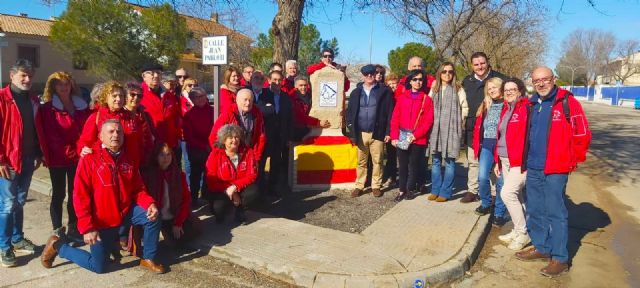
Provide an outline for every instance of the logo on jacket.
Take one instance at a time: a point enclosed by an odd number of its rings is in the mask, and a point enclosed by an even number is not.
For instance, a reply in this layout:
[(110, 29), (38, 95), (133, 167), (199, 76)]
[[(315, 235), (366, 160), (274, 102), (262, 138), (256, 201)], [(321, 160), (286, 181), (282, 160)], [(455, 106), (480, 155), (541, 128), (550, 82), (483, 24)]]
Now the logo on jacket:
[(558, 110), (554, 110), (553, 113), (552, 121), (561, 121), (562, 119), (562, 112)]
[(125, 176), (129, 176), (133, 174), (133, 166), (128, 163), (123, 163), (119, 165), (119, 170), (121, 174)]
[(509, 122), (519, 122), (519, 114), (514, 114), (516, 113), (512, 114), (511, 118)]
[(239, 171), (243, 171), (247, 169), (247, 164), (246, 162), (242, 162), (238, 164), (237, 169)]

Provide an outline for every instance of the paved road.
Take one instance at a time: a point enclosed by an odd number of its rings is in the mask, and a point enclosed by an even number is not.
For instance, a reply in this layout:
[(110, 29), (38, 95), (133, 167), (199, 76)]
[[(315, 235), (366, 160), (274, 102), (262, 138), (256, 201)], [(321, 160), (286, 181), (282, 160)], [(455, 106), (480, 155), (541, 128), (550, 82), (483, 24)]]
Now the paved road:
[(541, 263), (525, 263), (515, 259), (512, 252), (497, 240), (497, 236), (508, 232), (511, 227), (491, 231), (478, 261), (465, 278), (455, 282), (451, 287), (640, 287), (640, 246), (636, 243), (640, 236), (640, 165), (640, 111), (597, 104), (583, 103), (593, 134), (593, 140), (587, 161), (577, 171), (571, 175), (568, 187), (569, 230), (569, 251), (573, 258), (573, 265), (570, 273), (553, 280), (540, 276), (537, 271), (545, 265)]

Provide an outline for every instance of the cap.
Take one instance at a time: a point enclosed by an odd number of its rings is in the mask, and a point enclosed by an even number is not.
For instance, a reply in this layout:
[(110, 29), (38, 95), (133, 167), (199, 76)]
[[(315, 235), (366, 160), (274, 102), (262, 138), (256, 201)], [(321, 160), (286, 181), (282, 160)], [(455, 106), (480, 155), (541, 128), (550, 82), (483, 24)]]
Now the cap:
[(362, 74), (363, 75), (374, 74), (375, 76), (376, 70), (375, 65), (369, 64), (364, 66), (360, 69), (360, 71)]

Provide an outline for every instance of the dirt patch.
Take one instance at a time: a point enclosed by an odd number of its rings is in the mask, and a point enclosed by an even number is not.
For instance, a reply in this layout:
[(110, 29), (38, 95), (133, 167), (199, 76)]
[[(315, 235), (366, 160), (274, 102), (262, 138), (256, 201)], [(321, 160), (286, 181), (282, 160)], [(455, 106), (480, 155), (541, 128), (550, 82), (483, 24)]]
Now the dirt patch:
[(373, 223), (395, 205), (394, 199), (397, 189), (383, 189), (384, 193), (382, 197), (374, 197), (369, 190), (359, 197), (355, 198), (350, 197), (351, 191), (341, 190), (292, 192), (284, 196), (281, 200), (271, 204), (266, 202), (254, 210), (271, 215), (298, 221), (312, 225), (352, 233), (360, 233)]

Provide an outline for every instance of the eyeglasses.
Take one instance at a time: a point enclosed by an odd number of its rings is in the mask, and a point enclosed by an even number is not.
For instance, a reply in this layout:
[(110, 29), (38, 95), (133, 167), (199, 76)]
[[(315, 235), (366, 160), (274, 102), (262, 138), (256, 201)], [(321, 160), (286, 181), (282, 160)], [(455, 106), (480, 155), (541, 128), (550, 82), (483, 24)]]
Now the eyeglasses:
[(175, 74), (176, 78), (182, 79), (186, 79), (190, 77), (186, 75), (176, 75)]
[(423, 78), (412, 78), (411, 81), (414, 82), (420, 81), (421, 83), (423, 80)]
[(455, 72), (452, 70), (444, 70), (440, 72), (442, 73), (441, 74), (445, 75), (444, 74), (454, 75)]
[(515, 93), (519, 91), (517, 88), (513, 88), (511, 89), (505, 89), (504, 92), (507, 93)]
[(384, 75), (384, 72), (380, 71), (376, 71), (375, 74), (379, 74)]
[(367, 77), (371, 77), (375, 75), (377, 73), (364, 73), (363, 75)]
[(548, 84), (552, 82), (554, 78), (553, 76), (544, 78), (536, 79), (532, 79), (532, 83), (535, 85), (542, 84)]
[(324, 58), (331, 58), (332, 60), (333, 56), (334, 55), (329, 54), (325, 54), (321, 56)]

